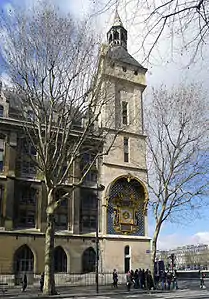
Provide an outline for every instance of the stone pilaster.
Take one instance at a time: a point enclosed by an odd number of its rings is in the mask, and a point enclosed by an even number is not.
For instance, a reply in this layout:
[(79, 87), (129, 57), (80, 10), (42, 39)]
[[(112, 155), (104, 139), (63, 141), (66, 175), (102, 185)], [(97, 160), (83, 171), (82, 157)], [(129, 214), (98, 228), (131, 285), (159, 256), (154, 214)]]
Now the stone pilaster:
[(4, 194), (6, 202), (5, 203), (5, 220), (4, 225), (6, 230), (13, 230), (14, 222), (13, 224), (14, 212), (14, 180), (10, 178), (7, 178), (7, 181), (5, 185), (5, 194)]
[(15, 176), (16, 162), (17, 144), (17, 134), (14, 132), (10, 132), (9, 136), (8, 137), (8, 142), (7, 142), (5, 150), (6, 152), (5, 170), (8, 176), (12, 176), (13, 177)]
[(72, 198), (73, 202), (72, 209), (72, 215), (73, 229), (73, 233), (75, 234), (79, 234), (80, 232), (79, 221), (80, 223), (80, 190), (78, 187), (73, 193)]
[(37, 199), (39, 202), (38, 207), (38, 211), (37, 211), (39, 216), (38, 217), (38, 229), (39, 227), (42, 232), (45, 232), (46, 228), (46, 216), (47, 198), (46, 189), (43, 183), (40, 186), (39, 191), (39, 195), (38, 193)]

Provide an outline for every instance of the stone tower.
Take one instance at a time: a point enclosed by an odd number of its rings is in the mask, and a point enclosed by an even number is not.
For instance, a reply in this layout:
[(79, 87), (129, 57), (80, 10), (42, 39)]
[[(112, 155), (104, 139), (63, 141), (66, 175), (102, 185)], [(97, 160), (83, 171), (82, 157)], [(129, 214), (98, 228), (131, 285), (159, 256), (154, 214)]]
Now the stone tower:
[(107, 33), (108, 44), (102, 46), (99, 68), (102, 80), (102, 86), (103, 90), (102, 95), (106, 97), (106, 104), (103, 109), (100, 121), (102, 126), (106, 126), (109, 133), (107, 139), (107, 145), (116, 138), (113, 146), (109, 154), (103, 157), (99, 181), (106, 187), (101, 201), (100, 212), (100, 237), (101, 265), (102, 271), (110, 271), (114, 268), (121, 272), (141, 267), (146, 269), (150, 264), (150, 239), (147, 235), (147, 223), (146, 206), (148, 199), (148, 194), (146, 184), (147, 178), (145, 136), (143, 130), (143, 113), (142, 96), (143, 92), (146, 87), (145, 76), (147, 70), (134, 59), (127, 51), (127, 31), (124, 27), (117, 11), (116, 12), (113, 25)]

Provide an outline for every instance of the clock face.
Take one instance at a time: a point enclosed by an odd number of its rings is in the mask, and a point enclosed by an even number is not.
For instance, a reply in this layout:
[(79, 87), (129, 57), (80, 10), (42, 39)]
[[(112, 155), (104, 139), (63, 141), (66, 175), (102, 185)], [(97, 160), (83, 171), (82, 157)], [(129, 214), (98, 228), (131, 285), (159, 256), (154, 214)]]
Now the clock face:
[(125, 220), (130, 218), (130, 213), (126, 211), (125, 211), (122, 216), (123, 216), (123, 217)]
[(121, 208), (120, 213), (120, 223), (129, 224), (133, 224), (133, 219), (134, 221), (133, 217), (134, 213), (133, 214), (133, 209)]

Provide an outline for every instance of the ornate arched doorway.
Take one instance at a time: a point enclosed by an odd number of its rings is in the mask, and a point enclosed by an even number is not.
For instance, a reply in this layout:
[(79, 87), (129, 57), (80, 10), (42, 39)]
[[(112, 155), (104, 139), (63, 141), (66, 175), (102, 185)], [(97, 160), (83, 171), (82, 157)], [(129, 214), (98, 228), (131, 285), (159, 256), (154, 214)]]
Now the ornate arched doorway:
[(30, 274), (34, 272), (34, 257), (33, 253), (29, 247), (25, 244), (17, 249), (15, 252), (14, 257), (14, 266), (15, 278), (15, 282), (16, 284), (20, 284), (21, 279), (24, 273), (29, 274)]
[(82, 258), (82, 272), (84, 273), (93, 272), (95, 271), (96, 259), (96, 254), (95, 250), (91, 247), (87, 248), (83, 253)]
[(144, 220), (145, 216), (144, 213), (148, 198), (146, 189), (143, 183), (131, 175), (128, 175), (117, 178), (110, 186), (108, 196), (107, 221), (107, 234), (119, 234), (141, 236), (145, 236), (145, 229)]
[(59, 246), (54, 249), (54, 269), (55, 273), (66, 273), (67, 271), (67, 256), (64, 250), (61, 246)]

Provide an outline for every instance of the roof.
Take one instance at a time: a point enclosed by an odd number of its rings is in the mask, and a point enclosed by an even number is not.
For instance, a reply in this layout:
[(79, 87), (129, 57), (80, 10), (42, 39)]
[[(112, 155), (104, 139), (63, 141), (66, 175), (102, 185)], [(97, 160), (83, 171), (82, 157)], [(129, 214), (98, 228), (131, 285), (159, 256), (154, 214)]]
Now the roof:
[(118, 46), (114, 45), (114, 46), (109, 48), (107, 54), (107, 55), (110, 59), (122, 62), (127, 64), (132, 65), (136, 67), (145, 69), (142, 65), (129, 54), (123, 46)]
[(116, 27), (114, 26), (119, 26), (123, 27), (123, 25), (120, 17), (116, 8), (114, 19), (113, 26)]

